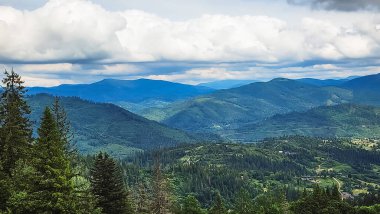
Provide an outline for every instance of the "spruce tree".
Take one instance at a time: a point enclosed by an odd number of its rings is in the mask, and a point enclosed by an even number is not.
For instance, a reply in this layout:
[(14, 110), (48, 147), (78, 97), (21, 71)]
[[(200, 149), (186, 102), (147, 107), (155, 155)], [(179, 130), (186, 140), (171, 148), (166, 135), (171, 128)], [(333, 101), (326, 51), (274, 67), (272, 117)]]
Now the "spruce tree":
[(75, 157), (77, 154), (76, 150), (73, 144), (73, 142), (74, 136), (72, 132), (70, 123), (68, 119), (67, 114), (65, 110), (61, 104), (60, 99), (59, 97), (55, 97), (54, 102), (52, 106), (52, 112), (57, 125), (62, 142), (64, 142), (66, 147), (66, 151), (68, 154), (68, 156)]
[(114, 160), (108, 156), (108, 154), (99, 153), (96, 157), (94, 165), (91, 171), (91, 179), (92, 191), (94, 195), (97, 200), (97, 206), (102, 209), (102, 213), (109, 214), (126, 214), (133, 213), (133, 209), (130, 202), (123, 180), (122, 175), (119, 168)]
[(235, 204), (235, 213), (240, 214), (254, 214), (255, 212), (255, 210), (253, 204), (253, 199), (247, 190), (243, 189), (241, 189), (237, 196)]
[(0, 210), (4, 210), (6, 202), (10, 195), (11, 179), (12, 181), (11, 174), (16, 165), (16, 162), (21, 159), (26, 158), (30, 149), (32, 140), (32, 127), (27, 115), (30, 114), (30, 110), (24, 98), (24, 95), (26, 91), (20, 76), (12, 70), (10, 73), (5, 69), (5, 77), (3, 80), (3, 91), (0, 98)]
[(153, 193), (152, 210), (154, 214), (165, 214), (169, 213), (169, 206), (170, 208), (169, 201), (167, 188), (167, 184), (166, 180), (162, 174), (159, 154), (155, 155), (154, 165), (154, 169), (153, 174), (154, 172), (153, 183)]
[(11, 72), (5, 71), (6, 76), (3, 80), (3, 92), (0, 101), (0, 153), (0, 160), (2, 171), (10, 175), (12, 170), (19, 159), (26, 157), (27, 153), (30, 148), (30, 145), (32, 141), (32, 127), (27, 115), (30, 114), (30, 110), (24, 98), (24, 95), (26, 91), (20, 76), (13, 71), (13, 68)]
[(138, 193), (136, 201), (136, 212), (139, 214), (149, 214), (150, 212), (150, 206), (149, 196), (147, 192), (147, 189), (143, 182), (140, 182), (138, 186), (138, 188), (137, 193)]
[(25, 181), (23, 186), (15, 182), (15, 191), (11, 198), (9, 205), (15, 213), (74, 213), (75, 201), (75, 197), (73, 197), (73, 185), (71, 181), (72, 176), (69, 161), (65, 155), (65, 144), (61, 139), (57, 125), (49, 108), (46, 107), (41, 120), (41, 124), (38, 130), (38, 136), (36, 144), (34, 145), (33, 156), (30, 161), (26, 161), (24, 166), (14, 175), (17, 177), (24, 176), (28, 173), (30, 174)]
[(204, 214), (206, 213), (205, 210), (202, 209), (200, 204), (198, 200), (192, 195), (188, 195), (184, 201), (182, 211), (181, 209), (181, 214)]
[(227, 214), (228, 212), (228, 211), (225, 206), (223, 201), (222, 197), (219, 192), (217, 192), (215, 197), (213, 205), (209, 210), (209, 214)]

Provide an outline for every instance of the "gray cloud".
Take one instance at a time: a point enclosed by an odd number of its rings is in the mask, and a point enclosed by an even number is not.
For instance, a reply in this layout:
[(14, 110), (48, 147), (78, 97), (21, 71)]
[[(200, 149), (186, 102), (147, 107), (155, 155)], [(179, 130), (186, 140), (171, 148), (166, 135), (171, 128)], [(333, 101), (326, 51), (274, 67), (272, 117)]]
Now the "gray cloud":
[(301, 5), (309, 5), (314, 9), (334, 10), (341, 11), (356, 11), (361, 10), (376, 11), (380, 11), (380, 0), (288, 0), (286, 1), (290, 4)]

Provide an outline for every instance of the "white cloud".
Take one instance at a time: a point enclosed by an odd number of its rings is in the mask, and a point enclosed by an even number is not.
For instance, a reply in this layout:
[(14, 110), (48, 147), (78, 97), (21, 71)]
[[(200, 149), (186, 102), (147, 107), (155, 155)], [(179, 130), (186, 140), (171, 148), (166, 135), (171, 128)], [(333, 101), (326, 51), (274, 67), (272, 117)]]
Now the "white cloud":
[(17, 68), (25, 72), (45, 71), (52, 72), (57, 72), (72, 71), (73, 69), (73, 64), (69, 63), (58, 63), (54, 64), (31, 64), (23, 65)]
[(106, 58), (112, 53), (117, 52), (120, 46), (115, 31), (122, 29), (125, 25), (125, 20), (117, 14), (109, 12), (98, 6), (88, 1), (78, 0), (52, 0), (40, 8), (33, 11), (21, 11), (8, 7), (0, 7), (0, 59), (12, 61), (57, 61), (84, 60), (100, 58)]
[[(143, 77), (191, 83), (201, 82), (207, 80), (268, 78), (278, 76), (289, 77), (307, 75), (324, 77), (344, 74), (344, 72), (359, 71), (359, 69), (344, 70), (332, 64), (336, 61), (379, 59), (380, 53), (380, 36), (379, 31), (380, 15), (358, 11), (352, 19), (348, 19), (347, 13), (331, 12), (311, 12), (291, 21), (277, 16), (205, 14), (196, 18), (183, 19), (176, 21), (139, 10), (110, 11), (88, 0), (50, 0), (43, 6), (33, 11), (19, 10), (9, 7), (0, 6), (0, 62), (8, 65), (21, 63), (15, 67), (28, 76), (31, 81), (38, 82), (29, 75), (39, 73), (57, 75), (53, 78), (63, 78), (59, 74), (67, 74), (65, 82), (70, 82), (70, 78), (79, 73), (84, 80), (84, 75), (89, 75), (91, 80), (97, 76), (102, 77), (114, 75), (120, 77), (146, 75)], [(282, 69), (268, 69), (264, 66), (255, 68), (250, 67), (229, 69), (228, 65), (223, 67), (220, 62), (255, 62), (262, 65), (284, 65), (309, 61), (327, 60), (330, 64)], [(145, 72), (143, 66), (129, 62), (148, 62), (160, 62), (164, 61), (169, 63), (175, 61), (194, 64), (194, 68), (183, 72), (165, 72), (161, 70)], [(47, 82), (41, 80), (41, 84), (50, 84), (59, 83), (53, 81)], [(196, 66), (203, 63), (208, 66)]]
[(25, 81), (25, 85), (29, 87), (39, 86), (43, 86), (47, 87), (56, 86), (62, 84), (73, 84), (78, 83), (72, 80), (46, 78), (42, 77), (28, 76), (22, 76), (22, 80)]
[(99, 68), (100, 69), (95, 69), (89, 70), (89, 74), (94, 75), (106, 75), (104, 76), (111, 75), (126, 75), (135, 74), (141, 72), (141, 69), (138, 67), (133, 65), (127, 64), (113, 64), (109, 65), (105, 65)]
[(270, 63), (293, 62), (316, 59), (326, 59), (363, 58), (377, 56), (380, 40), (378, 33), (370, 19), (367, 24), (373, 28), (352, 24), (350, 28), (328, 21), (311, 18), (305, 18), (299, 23), (289, 23), (275, 17), (246, 15), (240, 16), (218, 15), (204, 15), (199, 18), (191, 19), (184, 21), (174, 21), (141, 11), (131, 10), (123, 12), (110, 12), (100, 6), (85, 0), (52, 0), (40, 8), (33, 11), (22, 11), (7, 7), (0, 7), (0, 58), (4, 61), (23, 61), (27, 62), (50, 61), (54, 62), (97, 61), (103, 62), (158, 61), (164, 60), (171, 61), (254, 61)]

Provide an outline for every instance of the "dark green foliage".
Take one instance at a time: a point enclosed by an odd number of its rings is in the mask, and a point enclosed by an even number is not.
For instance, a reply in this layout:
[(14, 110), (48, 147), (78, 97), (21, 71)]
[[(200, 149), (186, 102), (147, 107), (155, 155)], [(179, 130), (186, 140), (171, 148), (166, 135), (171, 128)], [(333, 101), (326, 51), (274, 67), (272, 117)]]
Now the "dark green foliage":
[(180, 214), (204, 214), (206, 213), (205, 210), (202, 209), (200, 204), (198, 200), (192, 195), (188, 195), (184, 200), (183, 204), (183, 208), (181, 210)]
[[(62, 97), (60, 100), (60, 106), (64, 108), (67, 114), (67, 117), (70, 122), (74, 136), (73, 142), (78, 150), (81, 154), (95, 153), (102, 151), (106, 151), (113, 156), (122, 157), (130, 156), (137, 152), (147, 149), (157, 148), (167, 146), (171, 146), (182, 143), (195, 142), (195, 138), (182, 131), (169, 128), (156, 122), (148, 120), (144, 118), (112, 104), (106, 104), (94, 103), (77, 98), (71, 97)], [(55, 98), (45, 94), (41, 94), (32, 97), (28, 97), (28, 101), (33, 111), (31, 117), (33, 120), (37, 121), (43, 110), (42, 106), (51, 106), (54, 102)]]
[(9, 74), (6, 70), (5, 73), (5, 77), (3, 80), (4, 88), (0, 100), (0, 113), (1, 111), (0, 120), (0, 161), (2, 173), (3, 172), (10, 175), (11, 171), (15, 166), (16, 162), (20, 159), (26, 157), (32, 140), (32, 133), (31, 124), (27, 116), (31, 112), (24, 98), (25, 89), (21, 77), (12, 70)]
[(295, 214), (336, 214), (345, 214), (353, 211), (354, 210), (348, 203), (343, 201), (339, 198), (335, 198), (337, 196), (328, 194), (326, 190), (316, 185), (314, 188), (312, 193), (305, 196), (299, 200), (293, 203), (290, 208)]
[(215, 195), (214, 201), (212, 206), (209, 210), (208, 213), (211, 214), (227, 214), (228, 211), (225, 205), (222, 197), (218, 191)]
[(91, 171), (91, 179), (92, 191), (97, 201), (97, 205), (101, 208), (103, 213), (108, 214), (128, 214), (133, 213), (133, 209), (126, 190), (120, 170), (116, 164), (116, 162), (106, 154), (100, 152), (96, 157), (94, 165)]
[(23, 162), (19, 161), (19, 165), (14, 172), (14, 183), (15, 189), (8, 205), (15, 213), (74, 213), (75, 204), (74, 203), (74, 188), (71, 180), (72, 176), (69, 161), (66, 156), (65, 151), (65, 142), (62, 141), (57, 124), (49, 108), (46, 108), (43, 115), (41, 124), (38, 130), (38, 137), (34, 149), (33, 155), (30, 161)]
[(352, 104), (340, 104), (342, 105), (330, 106), (323, 106), (312, 109), (305, 112), (296, 112), (280, 115), (276, 115), (263, 121), (241, 127), (235, 130), (233, 134), (228, 137), (233, 138), (237, 138), (242, 141), (249, 141), (266, 138), (267, 137), (275, 137), (287, 135), (299, 135), (321, 137), (364, 137), (371, 138), (380, 137), (380, 107), (364, 106)]
[(73, 144), (73, 139), (74, 137), (72, 129), (71, 131), (71, 126), (66, 112), (62, 105), (61, 104), (60, 99), (59, 97), (55, 97), (54, 102), (52, 106), (52, 111), (59, 133), (61, 140), (66, 146), (65, 150), (69, 153), (66, 155), (73, 157), (77, 156), (76, 155), (76, 149)]
[(138, 186), (138, 191), (136, 201), (136, 213), (141, 214), (150, 214), (150, 199), (147, 188), (143, 182), (140, 182)]
[(21, 77), (12, 70), (10, 73), (5, 70), (5, 77), (3, 80), (3, 88), (0, 100), (0, 211), (6, 209), (6, 203), (11, 193), (12, 170), (16, 167), (16, 162), (29, 156), (29, 152), (31, 147), (32, 137), (32, 131), (31, 124), (27, 116), (30, 112), (29, 107), (24, 99), (25, 90)]
[(255, 212), (256, 210), (253, 203), (253, 199), (252, 197), (247, 190), (243, 189), (241, 189), (237, 196), (236, 196), (234, 212), (237, 214), (253, 214), (257, 213)]
[(160, 155), (156, 154), (154, 159), (153, 180), (153, 198), (152, 202), (151, 209), (154, 214), (165, 214), (169, 212), (170, 206), (168, 191), (168, 186), (167, 181), (161, 170)]

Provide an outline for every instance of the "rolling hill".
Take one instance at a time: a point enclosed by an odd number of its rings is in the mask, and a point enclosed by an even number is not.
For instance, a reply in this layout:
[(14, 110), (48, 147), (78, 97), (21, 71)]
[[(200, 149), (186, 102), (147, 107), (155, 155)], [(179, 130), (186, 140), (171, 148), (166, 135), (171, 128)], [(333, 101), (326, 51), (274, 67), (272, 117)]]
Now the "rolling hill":
[[(380, 177), (378, 170), (380, 166), (380, 141), (375, 139), (360, 140), (315, 138), (296, 136), (266, 139), (255, 144), (222, 143), (214, 144), (194, 144), (164, 149), (162, 153), (163, 159), (163, 168), (167, 169), (178, 188), (176, 190), (178, 195), (185, 195), (193, 192), (203, 204), (212, 204), (212, 192), (218, 190), (227, 201), (234, 201), (236, 194), (243, 188), (250, 192), (256, 193), (277, 187), (284, 188), (284, 186), (297, 189), (312, 188), (317, 182), (322, 188), (341, 182), (341, 190), (353, 194), (369, 191), (379, 187)], [(140, 158), (141, 168), (145, 167), (149, 170), (154, 154), (148, 154)], [(291, 190), (286, 192), (290, 194)]]
[(320, 137), (348, 137), (367, 138), (380, 137), (380, 107), (364, 106), (352, 104), (340, 104), (342, 105), (330, 106), (322, 106), (303, 112), (294, 112), (282, 115), (276, 115), (263, 121), (257, 123), (244, 126), (236, 130), (231, 131), (231, 135), (227, 137), (240, 141), (248, 141), (257, 140), (269, 137), (275, 137), (287, 135), (298, 135)]
[(254, 83), (236, 88), (224, 90), (220, 90), (208, 95), (200, 96), (186, 101), (173, 103), (163, 108), (149, 109), (143, 113), (144, 117), (162, 122), (170, 126), (190, 131), (199, 132), (222, 132), (227, 129), (235, 129), (247, 123), (257, 122), (276, 114), (283, 114), (295, 111), (303, 111), (315, 107), (323, 105), (332, 105), (349, 102), (352, 98), (352, 94), (350, 90), (334, 87), (320, 87), (304, 83), (294, 80), (280, 78), (267, 82), (262, 82)]
[[(67, 112), (69, 121), (70, 121), (75, 135), (76, 144), (80, 152), (85, 153), (93, 153), (100, 150), (106, 150), (118, 156), (124, 156), (130, 154), (130, 152), (184, 143), (194, 142), (195, 138), (186, 133), (144, 118), (112, 104), (107, 104), (95, 103), (72, 97), (63, 97), (60, 101)], [(45, 106), (49, 106), (53, 103), (54, 97), (46, 94), (38, 94), (27, 98), (28, 103), (31, 107), (32, 111), (31, 119), (39, 125), (39, 119)]]

